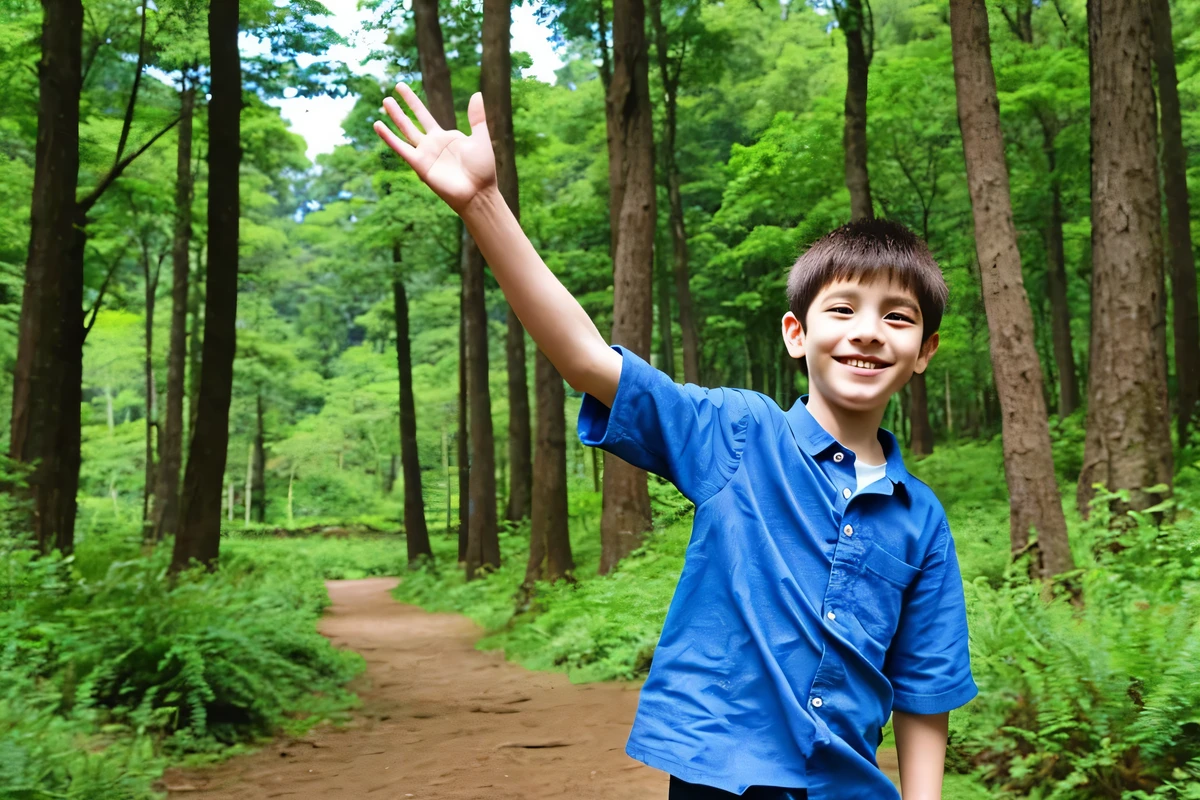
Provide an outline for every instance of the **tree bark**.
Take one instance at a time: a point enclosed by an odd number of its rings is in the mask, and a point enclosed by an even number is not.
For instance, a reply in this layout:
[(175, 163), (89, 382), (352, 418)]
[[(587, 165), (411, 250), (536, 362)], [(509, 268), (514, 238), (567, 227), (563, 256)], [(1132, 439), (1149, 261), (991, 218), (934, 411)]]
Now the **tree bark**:
[(1037, 532), (1040, 562), (1034, 567), (1042, 577), (1052, 577), (1073, 567), (1064, 517), (1055, 479), (1040, 365), (1034, 344), (1033, 320), (1024, 288), (1011, 205), (1009, 184), (990, 49), (987, 13), (984, 0), (951, 0), (951, 30), (957, 102), (973, 213), (977, 252), (991, 342), (991, 358), (1002, 410), (1002, 433), (1006, 478), (1010, 496), (1010, 539), (1013, 554), (1026, 550), (1032, 530)]
[(459, 503), (458, 532), (458, 561), (463, 564), (466, 560), (470, 498), (469, 405), (468, 403), (465, 295), (460, 291), (460, 311), (459, 340), (457, 426), (458, 430), (456, 446)]
[(661, 251), (656, 242), (653, 269), (654, 269), (655, 295), (656, 300), (659, 338), (659, 369), (675, 380), (676, 375), (671, 317), (671, 304), (670, 277), (661, 261)]
[(1065, 268), (1061, 198), (1061, 188), (1057, 171), (1055, 138), (1057, 132), (1043, 120), (1044, 147), (1051, 186), (1051, 209), (1045, 232), (1045, 243), (1047, 255), (1047, 292), (1050, 303), (1050, 321), (1055, 363), (1059, 381), (1059, 402), (1058, 412), (1061, 419), (1068, 416), (1079, 406), (1079, 391), (1074, 360), (1070, 323), (1071, 313), (1067, 295), (1067, 276)]
[(914, 373), (909, 383), (911, 398), (910, 402), (911, 426), (910, 450), (914, 456), (920, 457), (932, 454), (934, 447), (934, 436), (929, 414), (926, 379), (926, 373)]
[[(1161, 344), (1163, 274), (1159, 186), (1157, 178), (1156, 113), (1151, 70), (1152, 54), (1151, 11), (1141, 0), (1089, 0), (1087, 8), (1091, 59), (1092, 253), (1092, 318), (1085, 453), (1076, 496), (1081, 514), (1087, 515), (1096, 482), (1113, 491), (1129, 489), (1129, 509), (1145, 509), (1170, 494), (1172, 467), (1165, 357)], [(1114, 519), (1124, 519), (1125, 503), (1113, 502)], [(1161, 484), (1166, 491), (1147, 491)]]
[(562, 377), (539, 349), (535, 357), (535, 374), (537, 417), (537, 434), (534, 469), (539, 480), (535, 481), (531, 520), (531, 549), (526, 575), (527, 585), (542, 576), (541, 567), (543, 556), (546, 562), (545, 578), (552, 582), (569, 576), (574, 567), (569, 537), (566, 450), (565, 392)]
[[(512, 62), (511, 55), (511, 0), (484, 0), (481, 77), (481, 90), (487, 112), (487, 123), (496, 161), (498, 189), (516, 218), (520, 219), (511, 91)], [(510, 471), (509, 493), (505, 519), (515, 522), (530, 516), (532, 484), (531, 438), (525, 331), (514, 311), (507, 307), (506, 358), (509, 405), (508, 455)]]
[(686, 55), (686, 40), (681, 46), (681, 53), (675, 61), (672, 73), (668, 36), (662, 19), (661, 0), (651, 0), (650, 6), (660, 75), (664, 88), (664, 139), (662, 149), (669, 204), (669, 227), (672, 239), (673, 257), (673, 273), (681, 334), (685, 383), (699, 384), (699, 347), (690, 289), (689, 253), (680, 186), (681, 178), (675, 156), (677, 124), (677, 96), (682, 68)]
[(1197, 300), (1196, 263), (1190, 235), (1190, 208), (1186, 178), (1187, 154), (1183, 146), (1180, 102), (1177, 83), (1170, 10), (1167, 0), (1151, 0), (1155, 59), (1162, 117), (1162, 165), (1167, 222), (1167, 244), (1174, 310), (1173, 325), (1177, 395), (1177, 420), (1178, 440), (1181, 445), (1187, 442), (1189, 425), (1200, 415), (1200, 307)]
[[(408, 301), (405, 287), (400, 275), (393, 276), (393, 290), (399, 387), (399, 429), (404, 487), (404, 522), (408, 563), (411, 568), (424, 560), (432, 560), (433, 556), (430, 544), (424, 505), (417, 439), (417, 426), (413, 388)], [(393, 260), (397, 265), (400, 260), (400, 247), (396, 244), (393, 249)]]
[(14, 371), (9, 457), (32, 467), (24, 485), (15, 488), (15, 496), (29, 503), (27, 525), (42, 552), (72, 550), (78, 480), (80, 407), (83, 329), (82, 294), (82, 251), (83, 245), (75, 198), (79, 163), (79, 105), (81, 86), (83, 9), (79, 0), (43, 0), (42, 55), (39, 64), (38, 128), (31, 213), (31, 230), (19, 326), (18, 352)]
[[(873, 218), (873, 210), (867, 164), (867, 92), (873, 33), (867, 26), (868, 19), (864, 14), (864, 0), (846, 0), (841, 4), (835, 3), (838, 22), (846, 37), (847, 55), (847, 86), (845, 98), (845, 116), (844, 139), (846, 182), (851, 198), (851, 216), (853, 220)], [(868, 40), (864, 42), (864, 28), (868, 33)]]
[(175, 573), (187, 567), (193, 558), (211, 570), (217, 566), (220, 530), (220, 497), (227, 457), (229, 412), (236, 344), (239, 220), (240, 115), (242, 95), (238, 33), (238, 3), (234, 0), (211, 0), (208, 23), (211, 58), (211, 99), (209, 107), (208, 251), (203, 352), (197, 415), (184, 478), (180, 532), (176, 535), (171, 568)]
[[(616, 164), (616, 173), (610, 165), (611, 213), (617, 221), (613, 231), (614, 299), (612, 340), (627, 347), (643, 358), (649, 359), (652, 325), (652, 269), (656, 208), (652, 118), (648, 80), (648, 50), (645, 35), (645, 10), (642, 0), (615, 0), (613, 7), (613, 72), (606, 100), (610, 164)], [(624, 556), (640, 545), (644, 534), (652, 525), (646, 473), (610, 454), (605, 454), (600, 573), (608, 574)]]
[(151, 514), (151, 499), (155, 494), (155, 477), (156, 471), (154, 433), (156, 425), (156, 409), (157, 403), (153, 364), (153, 331), (158, 280), (161, 273), (162, 256), (152, 271), (148, 243), (143, 237), (141, 245), (143, 273), (145, 310), (144, 321), (144, 353), (145, 419), (143, 508), (141, 521), (143, 541), (151, 542), (155, 539)]
[[(467, 580), (476, 578), (482, 568), (499, 566), (494, 443), (488, 383), (487, 322), (484, 289), (484, 263), (476, 245), (464, 228), (460, 224), (462, 285), (463, 331), (466, 353), (466, 378), (470, 423), (470, 440), (473, 462), (469, 471), (467, 530), (465, 559)], [(452, 91), (438, 14), (438, 0), (414, 0), (413, 7), (422, 77), (429, 110), (441, 127), (448, 130), (456, 128)]]
[(250, 504), (252, 511), (252, 518), (259, 523), (265, 522), (265, 515), (267, 500), (265, 481), (265, 465), (266, 461), (265, 442), (264, 407), (262, 392), (260, 388), (256, 396), (256, 431), (253, 443), (254, 452), (252, 477), (251, 486), (255, 502)]
[(175, 190), (175, 217), (172, 256), (172, 311), (169, 346), (164, 428), (160, 441), (161, 456), (155, 494), (154, 525), (154, 539), (159, 542), (166, 533), (176, 534), (179, 523), (179, 488), (183, 443), (183, 405), (187, 339), (186, 333), (189, 290), (189, 258), (191, 238), (193, 185), (191, 165), (195, 87), (186, 83), (182, 91), (177, 153), (177, 180)]

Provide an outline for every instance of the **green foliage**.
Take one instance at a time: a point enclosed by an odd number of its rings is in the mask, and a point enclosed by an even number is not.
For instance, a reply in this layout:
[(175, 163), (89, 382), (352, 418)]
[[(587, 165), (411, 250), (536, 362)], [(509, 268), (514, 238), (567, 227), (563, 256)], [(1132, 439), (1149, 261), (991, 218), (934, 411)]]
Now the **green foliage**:
[[(286, 561), (251, 547), (230, 547), (219, 572), (191, 571), (169, 581), (170, 541), (145, 557), (137, 541), (110, 534), (83, 539), (74, 557), (33, 559), (29, 550), (7, 540), (1, 551), (0, 597), (0, 797), (139, 798), (157, 796), (148, 788), (170, 757), (217, 752), (280, 729), (296, 732), (324, 718), (337, 718), (356, 701), (342, 687), (364, 665), (357, 654), (334, 650), (313, 625), (328, 602), (321, 579), (339, 566), (332, 558)], [(363, 554), (357, 563), (377, 570)]]

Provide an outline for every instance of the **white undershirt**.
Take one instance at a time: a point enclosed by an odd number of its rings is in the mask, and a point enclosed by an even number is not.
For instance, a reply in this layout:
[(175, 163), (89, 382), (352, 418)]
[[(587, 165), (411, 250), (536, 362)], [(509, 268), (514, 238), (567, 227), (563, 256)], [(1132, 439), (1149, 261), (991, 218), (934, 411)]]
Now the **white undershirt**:
[(886, 462), (878, 465), (870, 465), (856, 459), (854, 464), (857, 481), (857, 488), (856, 493), (861, 491), (868, 486), (885, 477), (886, 471)]

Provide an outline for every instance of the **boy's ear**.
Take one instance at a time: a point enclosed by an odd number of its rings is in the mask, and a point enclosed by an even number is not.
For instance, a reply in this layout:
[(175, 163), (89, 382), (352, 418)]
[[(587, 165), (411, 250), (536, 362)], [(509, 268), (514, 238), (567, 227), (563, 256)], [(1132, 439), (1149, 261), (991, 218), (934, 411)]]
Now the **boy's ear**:
[(923, 373), (927, 368), (929, 362), (938, 349), (939, 343), (939, 335), (935, 332), (922, 344), (920, 352), (914, 368), (914, 373)]
[(790, 310), (782, 317), (782, 333), (789, 356), (795, 359), (799, 359), (805, 357), (805, 334), (802, 324)]

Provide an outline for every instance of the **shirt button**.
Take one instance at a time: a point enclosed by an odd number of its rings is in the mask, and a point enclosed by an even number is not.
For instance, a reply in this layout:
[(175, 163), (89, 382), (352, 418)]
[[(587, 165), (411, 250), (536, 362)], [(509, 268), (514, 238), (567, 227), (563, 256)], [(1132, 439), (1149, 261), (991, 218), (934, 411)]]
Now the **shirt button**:
[(814, 708), (820, 708), (823, 704), (823, 700), (819, 697), (814, 697), (811, 702)]
[(836, 619), (836, 615), (833, 611), (829, 611), (827, 614), (827, 618), (830, 620), (834, 620)]
[(852, 490), (848, 487), (843, 489), (842, 494), (845, 499), (849, 499), (852, 494)]
[(835, 452), (833, 456), (833, 460), (839, 464), (844, 458), (844, 453), (840, 452)]
[(852, 526), (850, 524), (846, 524), (843, 529), (843, 533), (848, 536), (852, 536), (854, 531)]

